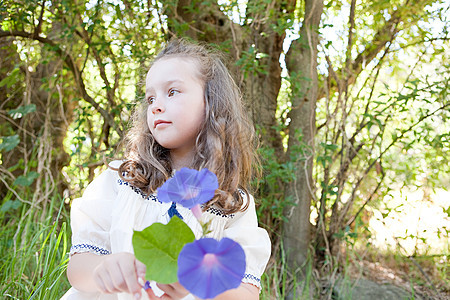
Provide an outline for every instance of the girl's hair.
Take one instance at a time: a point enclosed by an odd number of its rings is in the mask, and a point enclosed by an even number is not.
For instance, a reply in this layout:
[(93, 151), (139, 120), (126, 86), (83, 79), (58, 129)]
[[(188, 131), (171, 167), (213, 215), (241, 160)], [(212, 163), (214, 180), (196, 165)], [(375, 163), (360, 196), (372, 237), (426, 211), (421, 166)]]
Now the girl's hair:
[[(228, 70), (222, 62), (218, 53), (205, 45), (196, 44), (179, 39), (174, 39), (158, 54), (153, 63), (166, 58), (178, 57), (190, 59), (198, 66), (200, 79), (204, 84), (205, 112), (205, 118), (196, 140), (196, 153), (192, 167), (198, 170), (206, 168), (215, 173), (218, 179), (219, 187), (213, 199), (207, 203), (205, 209), (215, 204), (226, 214), (235, 213), (243, 207), (243, 199), (238, 189), (244, 191), (248, 196), (248, 189), (252, 176), (253, 165), (256, 161), (254, 142), (254, 129), (244, 112), (239, 90)], [(147, 111), (148, 105), (146, 101), (142, 102), (133, 114), (133, 124), (126, 137), (126, 150), (125, 155), (127, 159), (119, 168), (119, 175), (131, 184), (148, 194), (155, 192), (172, 174), (172, 168), (169, 150), (159, 145), (152, 135), (147, 124)]]

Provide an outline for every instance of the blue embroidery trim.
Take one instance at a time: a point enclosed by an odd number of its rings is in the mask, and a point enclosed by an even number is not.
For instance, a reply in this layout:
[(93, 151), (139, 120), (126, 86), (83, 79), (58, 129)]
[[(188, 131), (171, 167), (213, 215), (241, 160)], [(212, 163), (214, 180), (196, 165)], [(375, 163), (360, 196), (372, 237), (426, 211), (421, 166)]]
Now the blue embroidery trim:
[(220, 216), (226, 218), (233, 218), (234, 216), (234, 214), (230, 214), (228, 215), (223, 213), (223, 211), (219, 209), (212, 207), (210, 207), (205, 211), (214, 215)]
[(243, 279), (247, 279), (255, 281), (259, 283), (260, 283), (260, 278), (257, 277), (251, 274), (245, 274), (243, 278)]
[(92, 253), (103, 255), (107, 255), (112, 253), (110, 251), (100, 247), (88, 244), (77, 244), (72, 246), (70, 250), (71, 253), (78, 250), (87, 250)]
[(151, 194), (152, 195), (147, 195), (140, 189), (136, 187), (135, 187), (128, 182), (121, 179), (118, 179), (118, 181), (119, 185), (123, 185), (128, 186), (136, 193), (140, 195), (143, 199), (147, 200), (151, 200), (162, 204), (162, 203), (155, 195)]
[(181, 219), (182, 221), (183, 219), (183, 217), (182, 216), (176, 208), (176, 203), (174, 202), (172, 202), (172, 204), (168, 211), (168, 213), (171, 219), (174, 215), (175, 215)]

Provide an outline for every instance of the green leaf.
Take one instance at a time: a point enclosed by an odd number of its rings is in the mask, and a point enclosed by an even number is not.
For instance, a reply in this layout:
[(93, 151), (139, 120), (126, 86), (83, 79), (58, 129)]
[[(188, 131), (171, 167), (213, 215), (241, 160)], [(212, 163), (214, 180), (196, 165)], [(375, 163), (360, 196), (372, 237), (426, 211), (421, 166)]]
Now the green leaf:
[(448, 209), (442, 208), (444, 212), (445, 213), (449, 216), (447, 217), (450, 217), (450, 207), (446, 208)]
[(37, 177), (39, 177), (39, 174), (36, 172), (32, 171), (28, 173), (29, 174), (18, 176), (14, 182), (14, 184), (24, 186), (30, 186)]
[(19, 68), (15, 68), (11, 73), (2, 80), (0, 82), (0, 87), (7, 86), (7, 88), (9, 88), (19, 80), (19, 74), (20, 69)]
[(19, 106), (18, 108), (10, 110), (10, 111), (7, 113), (13, 117), (13, 119), (17, 119), (20, 118), (29, 113), (36, 111), (36, 105), (34, 104), (28, 104), (30, 105)]
[(155, 223), (141, 231), (134, 231), (132, 241), (136, 258), (147, 266), (146, 280), (153, 280), (159, 283), (168, 284), (178, 281), (177, 276), (177, 262), (178, 256), (184, 245), (194, 241), (195, 237), (191, 229), (179, 218), (174, 216), (166, 226), (160, 223)]
[(1, 137), (3, 141), (4, 142), (0, 143), (0, 151), (4, 149), (6, 150), (4, 151), (9, 151), (13, 149), (20, 143), (20, 139), (18, 135), (12, 135), (14, 136)]
[(21, 205), (22, 203), (18, 200), (9, 200), (2, 204), (0, 211), (3, 212), (5, 212), (13, 210), (17, 210)]

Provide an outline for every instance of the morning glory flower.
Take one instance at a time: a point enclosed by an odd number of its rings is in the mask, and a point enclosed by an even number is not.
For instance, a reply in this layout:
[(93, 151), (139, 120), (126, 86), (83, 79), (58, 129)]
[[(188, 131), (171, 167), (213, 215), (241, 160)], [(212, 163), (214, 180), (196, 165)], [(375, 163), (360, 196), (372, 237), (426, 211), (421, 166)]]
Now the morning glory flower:
[(182, 168), (177, 171), (173, 177), (169, 179), (159, 188), (157, 190), (158, 197), (160, 201), (168, 203), (174, 202), (190, 209), (197, 205), (199, 205), (207, 202), (213, 198), (216, 190), (219, 187), (216, 175), (212, 172), (205, 168), (200, 171), (187, 168)]
[(191, 243), (186, 244), (179, 254), (178, 261), (178, 277), (180, 284), (184, 286), (189, 292), (198, 297), (204, 299), (213, 298), (227, 290), (237, 288), (240, 284), (245, 272), (246, 264), (244, 251), (238, 243), (228, 238), (224, 238), (219, 241), (212, 238), (202, 238)]
[(202, 213), (202, 209), (200, 205), (199, 204), (195, 205), (195, 206), (191, 208), (191, 211), (195, 217), (199, 220), (201, 220)]

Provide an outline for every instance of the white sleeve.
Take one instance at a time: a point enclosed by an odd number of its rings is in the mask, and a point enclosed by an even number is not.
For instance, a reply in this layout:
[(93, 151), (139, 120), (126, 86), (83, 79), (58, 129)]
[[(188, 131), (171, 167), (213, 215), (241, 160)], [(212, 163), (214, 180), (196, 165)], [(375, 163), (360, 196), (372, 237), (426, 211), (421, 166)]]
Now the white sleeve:
[(246, 210), (237, 212), (234, 217), (228, 223), (225, 228), (223, 236), (232, 239), (237, 242), (243, 247), (246, 257), (246, 271), (242, 282), (249, 283), (261, 288), (260, 280), (271, 254), (271, 243), (267, 231), (262, 228), (258, 227), (258, 224), (253, 196), (250, 195), (249, 199), (244, 195), (244, 203), (249, 200), (249, 204)]
[(71, 207), (72, 247), (71, 245), (70, 256), (76, 253), (90, 252), (100, 255), (111, 254), (110, 234), (109, 234), (111, 223), (111, 214), (115, 199), (117, 198), (118, 188), (117, 182), (118, 176), (117, 172), (108, 168), (103, 172), (88, 185), (82, 197), (74, 200)]

